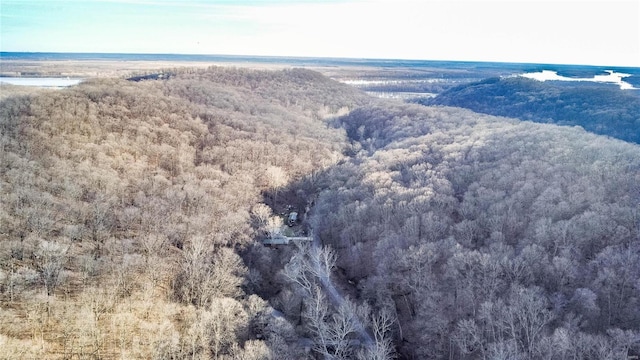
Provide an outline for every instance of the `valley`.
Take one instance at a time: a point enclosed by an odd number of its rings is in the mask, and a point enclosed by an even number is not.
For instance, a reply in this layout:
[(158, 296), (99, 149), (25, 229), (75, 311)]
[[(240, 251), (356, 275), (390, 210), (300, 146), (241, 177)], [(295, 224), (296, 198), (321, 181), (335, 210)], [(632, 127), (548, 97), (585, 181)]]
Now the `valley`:
[[(587, 77), (604, 69), (524, 64), (428, 62), (296, 58), (218, 59), (1, 59), (1, 75), (83, 77), (82, 83), (57, 90), (0, 84), (0, 357), (9, 358), (420, 359), (623, 359), (640, 355), (640, 146), (629, 136), (638, 130), (637, 94), (611, 84), (538, 82), (512, 75), (551, 69), (564, 76)], [(637, 81), (638, 69), (622, 69), (630, 83)], [(264, 242), (293, 237), (289, 244)]]

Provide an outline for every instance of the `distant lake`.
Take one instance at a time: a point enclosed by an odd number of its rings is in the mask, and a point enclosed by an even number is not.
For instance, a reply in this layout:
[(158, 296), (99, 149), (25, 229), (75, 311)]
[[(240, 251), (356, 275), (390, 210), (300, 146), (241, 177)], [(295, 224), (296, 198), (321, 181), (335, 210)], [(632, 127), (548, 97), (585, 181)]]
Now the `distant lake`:
[(631, 74), (622, 73), (611, 70), (604, 70), (608, 75), (597, 74), (590, 78), (572, 77), (561, 76), (555, 71), (547, 70), (543, 70), (540, 72), (521, 74), (520, 76), (541, 81), (579, 81), (590, 82), (609, 83), (618, 85), (623, 90), (638, 90), (633, 85), (623, 80), (624, 78), (632, 76)]
[(52, 77), (37, 77), (32, 78), (24, 77), (0, 77), (0, 83), (4, 83), (13, 85), (28, 86), (51, 88), (67, 87), (79, 84), (83, 79), (60, 78)]

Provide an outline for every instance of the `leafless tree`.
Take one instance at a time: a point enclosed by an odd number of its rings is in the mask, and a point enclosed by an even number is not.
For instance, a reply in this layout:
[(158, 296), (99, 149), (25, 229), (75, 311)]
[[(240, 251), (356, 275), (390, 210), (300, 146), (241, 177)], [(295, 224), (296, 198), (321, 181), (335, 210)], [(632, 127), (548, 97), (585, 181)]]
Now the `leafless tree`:
[(63, 280), (61, 276), (65, 264), (68, 260), (66, 255), (70, 246), (54, 242), (42, 240), (38, 246), (34, 254), (37, 260), (37, 267), (46, 290), (48, 296), (52, 296), (56, 288)]

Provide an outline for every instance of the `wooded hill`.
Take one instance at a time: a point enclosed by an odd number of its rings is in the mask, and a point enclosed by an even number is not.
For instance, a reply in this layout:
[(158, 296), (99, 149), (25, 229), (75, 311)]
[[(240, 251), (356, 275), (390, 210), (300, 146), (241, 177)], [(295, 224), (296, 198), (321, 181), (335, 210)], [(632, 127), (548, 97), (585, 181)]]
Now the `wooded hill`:
[(238, 254), (262, 256), (270, 255), (256, 240), (261, 224), (270, 218), (270, 209), (263, 204), (263, 194), (331, 165), (341, 158), (346, 141), (343, 131), (326, 126), (325, 117), (344, 112), (369, 100), (363, 93), (306, 70), (289, 70), (274, 72), (214, 68), (203, 71), (179, 71), (171, 80), (134, 82), (115, 79), (90, 80), (76, 87), (29, 96), (6, 97), (0, 104), (0, 300), (0, 353), (2, 358), (226, 358), (249, 359), (305, 357), (295, 340), (288, 337), (281, 320), (270, 317), (271, 309), (256, 293), (260, 274), (246, 265)]
[(639, 352), (640, 337), (640, 146), (591, 134), (580, 129), (481, 115), (464, 109), (389, 103), (356, 109), (335, 124), (345, 128), (357, 151), (351, 160), (326, 171), (326, 188), (317, 201), (313, 223), (323, 241), (338, 251), (338, 265), (358, 287), (360, 299), (397, 314), (396, 343), (402, 358), (434, 359), (622, 359)]
[[(307, 70), (259, 71), (215, 67), (205, 70), (175, 70), (171, 79), (134, 82), (117, 79), (91, 80), (69, 89), (5, 97), (0, 104), (0, 351), (2, 358), (304, 359), (333, 358), (388, 359), (620, 359), (639, 353), (640, 335), (640, 146), (570, 128), (483, 115), (459, 108), (422, 106), (373, 99), (354, 89)], [(282, 225), (281, 210), (289, 204), (311, 207), (309, 221), (316, 237), (330, 248), (264, 248), (258, 239)], [(352, 298), (331, 305), (321, 288), (331, 276)]]
[(431, 99), (420, 99), (415, 101), (425, 105), (443, 105), (467, 108), (477, 112), (539, 122), (582, 127), (586, 130), (598, 134), (605, 135), (640, 144), (640, 90), (621, 90), (615, 85), (581, 82), (539, 81), (522, 77), (505, 77), (495, 78), (458, 86), (446, 91)]

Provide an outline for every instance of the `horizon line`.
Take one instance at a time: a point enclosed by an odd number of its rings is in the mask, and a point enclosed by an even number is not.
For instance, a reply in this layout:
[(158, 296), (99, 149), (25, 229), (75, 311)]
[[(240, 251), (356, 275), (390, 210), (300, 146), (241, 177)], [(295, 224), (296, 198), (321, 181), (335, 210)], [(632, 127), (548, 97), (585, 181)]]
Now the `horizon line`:
[(167, 56), (176, 57), (183, 56), (206, 57), (216, 57), (270, 59), (285, 59), (308, 60), (320, 59), (329, 60), (353, 61), (412, 62), (438, 62), (461, 63), (491, 63), (521, 65), (538, 65), (561, 66), (609, 67), (614, 68), (627, 68), (640, 69), (638, 66), (624, 65), (581, 64), (569, 63), (533, 62), (526, 62), (499, 60), (461, 60), (398, 58), (355, 57), (323, 56), (281, 55), (258, 55), (236, 54), (213, 54), (191, 53), (159, 53), (143, 52), (139, 53), (133, 52), (84, 52), (62, 51), (8, 51), (2, 50), (0, 53), (0, 61), (7, 54), (17, 54), (44, 55), (48, 54), (63, 55), (117, 55), (140, 56)]

